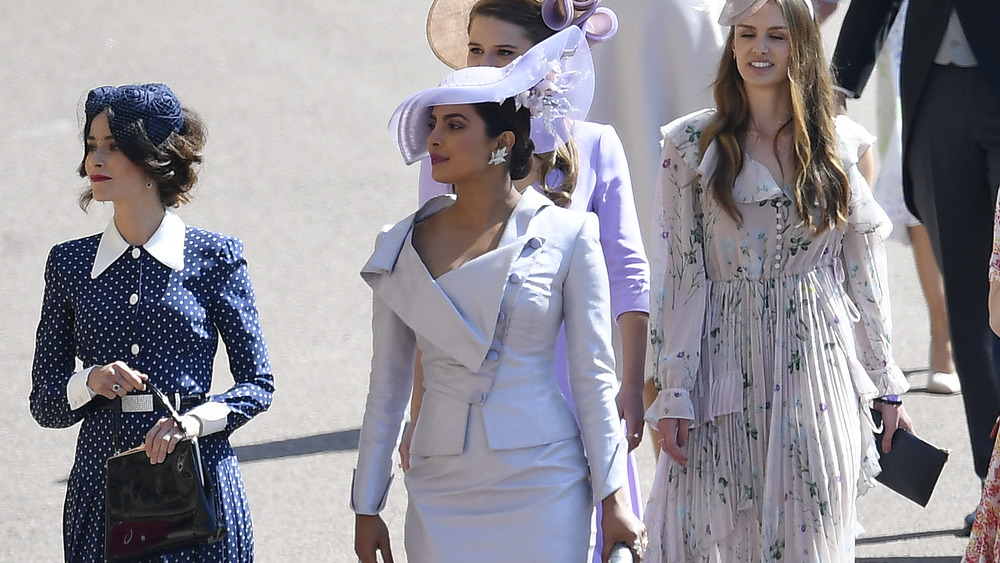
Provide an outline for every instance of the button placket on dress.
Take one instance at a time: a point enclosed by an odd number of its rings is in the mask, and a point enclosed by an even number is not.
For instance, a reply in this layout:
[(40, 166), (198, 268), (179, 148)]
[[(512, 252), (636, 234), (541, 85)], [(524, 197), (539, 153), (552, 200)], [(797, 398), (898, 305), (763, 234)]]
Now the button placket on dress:
[(775, 211), (776, 232), (773, 262), (773, 269), (778, 272), (782, 267), (783, 231), (786, 229), (788, 212), (782, 209), (788, 205), (784, 197), (779, 197), (771, 201), (771, 205)]
[(138, 328), (140, 324), (139, 319), (140, 308), (139, 304), (142, 291), (143, 271), (143, 265), (142, 252), (139, 247), (133, 247), (129, 253), (134, 264), (136, 274), (135, 278), (135, 285), (132, 292), (129, 295), (128, 301), (130, 311), (128, 316), (130, 320), (128, 352), (130, 358), (136, 358), (142, 350), (138, 338), (139, 332)]

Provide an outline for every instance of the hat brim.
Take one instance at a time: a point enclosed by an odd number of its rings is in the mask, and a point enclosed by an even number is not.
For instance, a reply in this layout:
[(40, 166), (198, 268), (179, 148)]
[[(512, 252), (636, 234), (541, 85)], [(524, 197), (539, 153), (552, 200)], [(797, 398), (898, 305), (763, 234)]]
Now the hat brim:
[(768, 0), (727, 0), (720, 14), (718, 22), (720, 26), (732, 26), (757, 12)]
[[(770, 0), (727, 0), (720, 14), (718, 22), (720, 26), (733, 26), (754, 14)], [(816, 18), (812, 0), (802, 0), (806, 5), (812, 18)]]
[(426, 31), (428, 42), (436, 57), (450, 67), (457, 70), (466, 66), (468, 48), (468, 30), (470, 13), (477, 0), (435, 0), (429, 9), (426, 25)]
[(430, 107), (442, 105), (459, 105), (492, 102), (500, 103), (535, 86), (550, 72), (568, 59), (574, 59), (581, 74), (588, 74), (588, 84), (578, 88), (582, 94), (575, 110), (575, 116), (585, 117), (593, 97), (593, 76), (592, 63), (583, 32), (574, 26), (545, 39), (504, 67), (470, 67), (458, 70), (447, 77), (439, 86), (421, 91), (410, 96), (397, 107), (389, 122), (389, 131), (400, 150), (406, 164), (411, 164), (428, 156), (427, 143)]

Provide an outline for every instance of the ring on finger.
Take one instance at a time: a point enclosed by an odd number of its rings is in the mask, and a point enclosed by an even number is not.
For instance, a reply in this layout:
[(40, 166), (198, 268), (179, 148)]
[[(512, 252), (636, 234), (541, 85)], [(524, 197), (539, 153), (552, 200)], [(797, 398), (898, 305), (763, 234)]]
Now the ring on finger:
[(121, 390), (121, 385), (117, 384), (119, 383), (114, 383), (111, 388), (113, 392), (117, 393), (117, 392)]
[(636, 554), (640, 553), (643, 549), (643, 547), (642, 542), (640, 538), (636, 538), (632, 543), (632, 549)]

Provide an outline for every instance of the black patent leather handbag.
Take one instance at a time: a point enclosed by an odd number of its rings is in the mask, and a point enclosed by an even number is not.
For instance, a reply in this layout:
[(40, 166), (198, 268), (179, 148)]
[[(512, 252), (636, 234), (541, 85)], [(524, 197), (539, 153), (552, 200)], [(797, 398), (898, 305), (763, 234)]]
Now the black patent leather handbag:
[[(107, 460), (105, 543), (106, 561), (115, 562), (172, 551), (186, 546), (217, 541), (225, 537), (226, 532), (218, 513), (214, 491), (210, 481), (205, 478), (197, 438), (185, 438), (179, 442), (163, 463), (152, 464), (142, 447), (114, 455)], [(179, 415), (162, 392), (147, 382), (146, 385), (167, 409), (180, 427)]]

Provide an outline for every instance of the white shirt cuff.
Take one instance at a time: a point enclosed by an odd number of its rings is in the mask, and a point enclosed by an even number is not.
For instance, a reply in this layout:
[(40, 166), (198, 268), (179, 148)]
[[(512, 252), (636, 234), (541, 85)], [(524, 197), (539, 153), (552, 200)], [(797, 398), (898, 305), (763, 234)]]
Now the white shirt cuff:
[(850, 99), (857, 99), (859, 96), (854, 92), (848, 89), (844, 88), (840, 86), (834, 85), (832, 89), (843, 94)]
[(97, 366), (92, 366), (81, 371), (74, 373), (69, 380), (67, 384), (67, 397), (69, 404), (70, 410), (77, 410), (91, 401), (97, 394), (87, 386), (87, 382), (90, 372)]
[(192, 416), (196, 418), (200, 421), (202, 429), (200, 436), (204, 436), (224, 430), (227, 425), (228, 417), (230, 410), (226, 404), (215, 401), (208, 401), (188, 411), (183, 414)]

